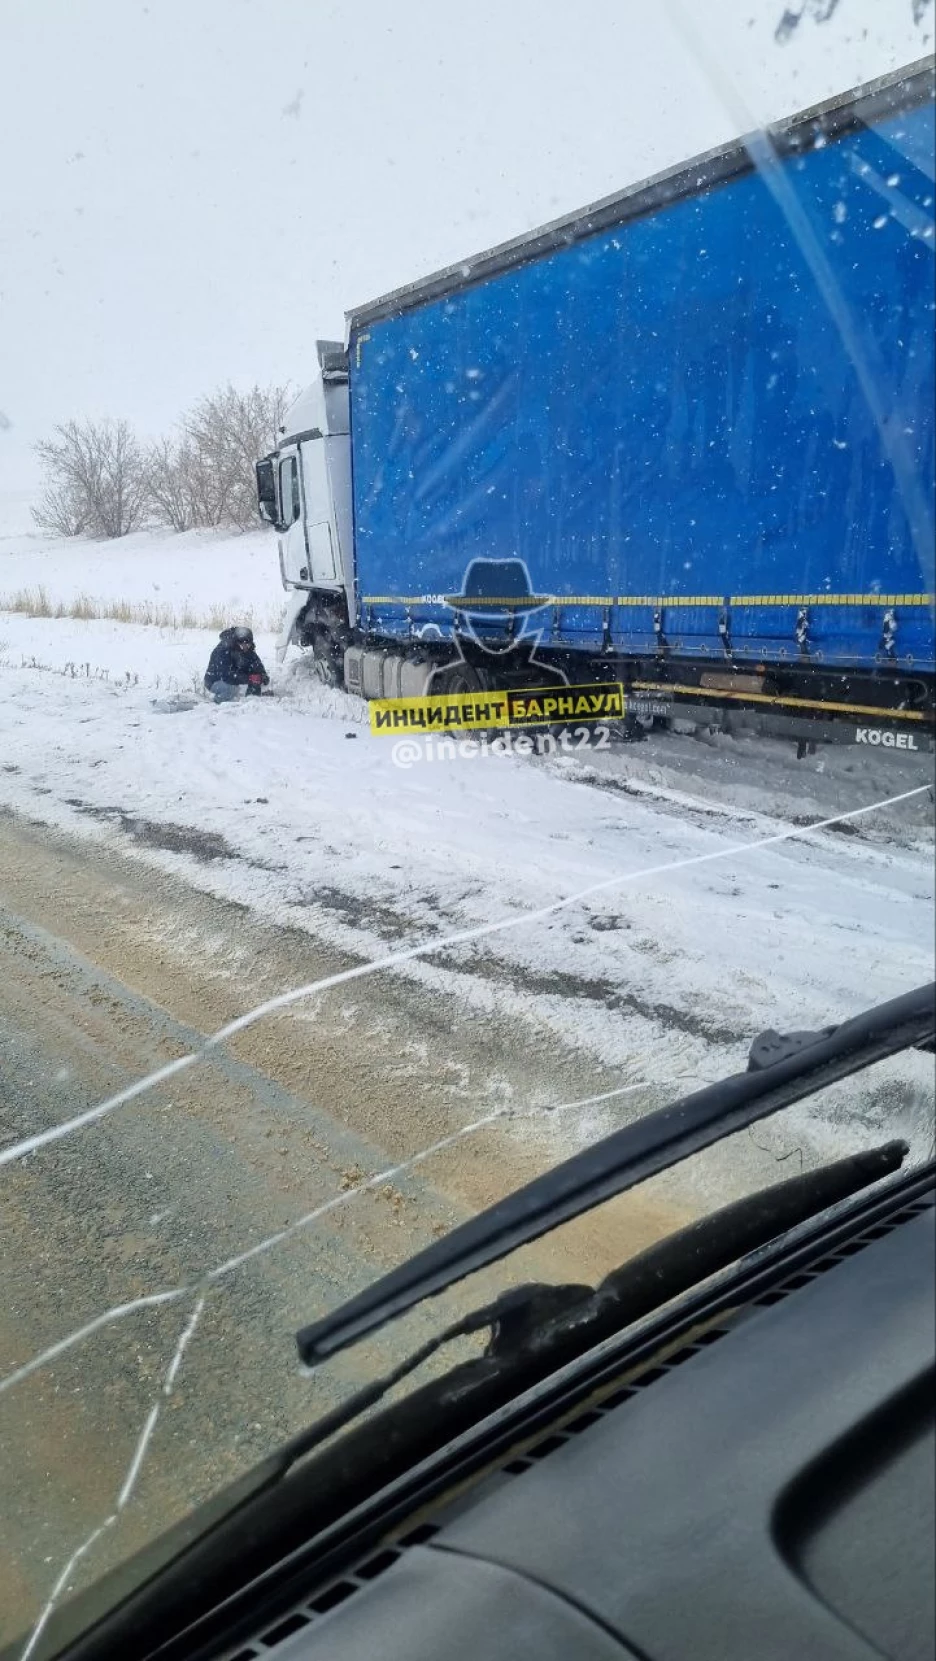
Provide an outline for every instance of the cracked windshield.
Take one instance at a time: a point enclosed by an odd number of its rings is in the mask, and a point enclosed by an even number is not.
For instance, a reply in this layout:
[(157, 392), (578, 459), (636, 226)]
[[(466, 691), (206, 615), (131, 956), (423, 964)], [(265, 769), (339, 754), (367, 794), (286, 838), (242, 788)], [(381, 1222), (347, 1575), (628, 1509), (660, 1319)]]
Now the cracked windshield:
[[(445, 6), (203, 0), (7, 0), (2, 15), (0, 393), (0, 1649), (45, 1658), (117, 1597), (144, 1552), (276, 1452), (496, 1292), (531, 1281), (590, 1285), (675, 1229), (793, 1174), (900, 1137), (912, 1164), (932, 1150), (931, 1058), (911, 1050), (684, 1160), (308, 1366), (295, 1336), (495, 1202), (611, 1133), (744, 1068), (757, 1035), (826, 1029), (927, 982), (933, 969), (933, 6), (925, 0), (737, 0)], [(470, 1333), (394, 1387), (398, 1397), (482, 1345)]]

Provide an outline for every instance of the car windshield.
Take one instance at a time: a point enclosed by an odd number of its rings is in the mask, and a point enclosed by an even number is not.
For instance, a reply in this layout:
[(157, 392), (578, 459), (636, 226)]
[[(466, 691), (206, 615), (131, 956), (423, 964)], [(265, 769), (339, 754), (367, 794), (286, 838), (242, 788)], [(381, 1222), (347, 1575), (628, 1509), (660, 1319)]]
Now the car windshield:
[(486, 1298), (529, 1279), (590, 1285), (688, 1222), (827, 1160), (902, 1138), (915, 1162), (933, 1151), (932, 1059), (911, 1049), (702, 1151), (413, 1309), (313, 1368), (301, 1363), (295, 1335), (481, 1211), (610, 1133), (745, 1067), (756, 1036), (828, 1028), (932, 979), (934, 740), (934, 125), (931, 0), (733, 0), (448, 7), (161, 0), (159, 5), (9, 1), (0, 24), (3, 61), (0, 307), (0, 1640), (13, 1657), (52, 1656), (56, 1617), (81, 1593)]

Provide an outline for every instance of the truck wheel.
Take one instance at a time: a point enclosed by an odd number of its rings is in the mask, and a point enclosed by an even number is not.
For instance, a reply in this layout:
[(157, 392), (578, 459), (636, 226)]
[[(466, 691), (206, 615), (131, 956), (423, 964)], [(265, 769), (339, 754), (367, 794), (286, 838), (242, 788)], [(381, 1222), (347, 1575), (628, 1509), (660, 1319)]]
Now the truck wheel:
[(479, 672), (462, 660), (437, 672), (432, 679), (431, 690), (433, 694), (464, 696), (472, 696), (487, 689)]
[(325, 685), (331, 687), (343, 687), (343, 677), (341, 663), (330, 648), (330, 643), (322, 631), (318, 630), (311, 634), (306, 634), (300, 643), (310, 656), (313, 673)]
[[(459, 661), (436, 673), (428, 690), (432, 693), (454, 696), (472, 697), (490, 690), (486, 676), (465, 662)], [(486, 743), (502, 729), (495, 727), (471, 730), (464, 735)]]
[(343, 685), (342, 677), (331, 655), (322, 657), (313, 651), (313, 662), (316, 675), (326, 686), (337, 688)]

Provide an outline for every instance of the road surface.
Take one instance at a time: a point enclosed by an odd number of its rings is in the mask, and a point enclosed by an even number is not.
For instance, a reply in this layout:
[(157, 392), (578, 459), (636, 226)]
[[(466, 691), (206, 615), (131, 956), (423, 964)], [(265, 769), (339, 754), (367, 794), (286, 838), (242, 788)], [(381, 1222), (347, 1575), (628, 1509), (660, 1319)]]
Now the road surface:
[[(536, 1123), (476, 1132), (403, 1176), (343, 1202), (316, 1222), (295, 1226), (308, 1213), (503, 1103), (569, 1102), (615, 1088), (619, 1075), (535, 1030), (478, 1017), (402, 978), (382, 974), (261, 1022), (206, 1061), (119, 1108), (111, 1115), (0, 1169), (4, 1249), (0, 1274), (0, 1541), (0, 1639), (10, 1640), (36, 1619), (68, 1558), (114, 1510), (154, 1403), (162, 1404), (129, 1501), (77, 1565), (70, 1585), (87, 1584), (245, 1469), (426, 1333), (439, 1314), (417, 1314), (313, 1378), (300, 1375), (293, 1332), (445, 1229), (553, 1161), (557, 1146)], [(351, 963), (307, 934), (265, 928), (245, 907), (207, 897), (142, 862), (66, 838), (6, 813), (0, 827), (0, 1149), (66, 1120), (203, 1042), (205, 1036), (270, 995)], [(629, 1196), (510, 1265), (511, 1279), (538, 1274), (591, 1279), (689, 1215), (677, 1202)], [(162, 1390), (206, 1273), (283, 1231), (286, 1237), (212, 1283), (168, 1397)], [(50, 1348), (115, 1308), (165, 1290), (179, 1295), (108, 1321), (4, 1390), (3, 1384)], [(472, 1301), (503, 1282), (503, 1270), (471, 1285)]]

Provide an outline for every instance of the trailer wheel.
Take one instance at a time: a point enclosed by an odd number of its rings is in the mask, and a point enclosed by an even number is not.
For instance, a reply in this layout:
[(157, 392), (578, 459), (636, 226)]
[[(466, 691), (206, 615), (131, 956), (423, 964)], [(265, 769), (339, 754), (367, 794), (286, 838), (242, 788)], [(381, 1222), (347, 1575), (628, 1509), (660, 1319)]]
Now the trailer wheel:
[(640, 719), (632, 713), (626, 713), (622, 720), (611, 724), (611, 736), (614, 741), (621, 743), (632, 743), (646, 741), (648, 729)]

